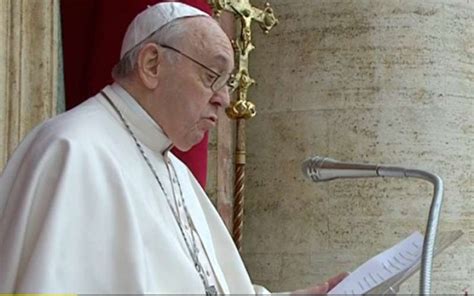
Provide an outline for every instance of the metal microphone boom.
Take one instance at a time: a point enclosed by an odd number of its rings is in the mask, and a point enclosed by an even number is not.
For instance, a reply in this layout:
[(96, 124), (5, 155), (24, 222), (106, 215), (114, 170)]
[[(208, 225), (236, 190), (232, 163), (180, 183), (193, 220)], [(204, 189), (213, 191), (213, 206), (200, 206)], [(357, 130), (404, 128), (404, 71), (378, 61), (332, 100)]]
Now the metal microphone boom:
[(420, 280), (420, 294), (425, 295), (429, 295), (431, 291), (431, 281), (432, 267), (434, 252), (434, 247), (436, 239), (443, 197), (443, 181), (439, 176), (422, 170), (412, 169), (407, 169), (400, 167), (385, 166), (365, 164), (349, 163), (340, 162), (329, 158), (315, 156), (304, 161), (302, 166), (303, 174), (315, 182), (329, 181), (340, 178), (356, 178), (379, 177), (399, 177), (418, 178), (428, 181), (434, 185), (434, 192), (426, 228), (423, 244)]

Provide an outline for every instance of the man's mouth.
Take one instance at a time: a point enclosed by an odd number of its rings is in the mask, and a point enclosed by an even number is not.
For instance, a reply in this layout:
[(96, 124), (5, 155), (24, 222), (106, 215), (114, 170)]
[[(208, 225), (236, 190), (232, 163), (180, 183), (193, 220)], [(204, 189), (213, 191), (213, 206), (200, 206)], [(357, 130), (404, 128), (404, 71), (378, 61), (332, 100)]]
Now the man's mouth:
[(210, 116), (205, 119), (207, 119), (214, 123), (215, 125), (217, 122), (217, 116)]

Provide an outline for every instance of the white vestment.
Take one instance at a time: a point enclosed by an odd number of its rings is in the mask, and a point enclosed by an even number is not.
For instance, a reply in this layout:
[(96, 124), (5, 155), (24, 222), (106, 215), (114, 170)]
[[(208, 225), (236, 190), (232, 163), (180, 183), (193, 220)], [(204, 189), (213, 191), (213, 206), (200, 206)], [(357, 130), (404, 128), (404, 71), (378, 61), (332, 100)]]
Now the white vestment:
[[(203, 283), (196, 270), (177, 224), (163, 193), (130, 134), (116, 112), (103, 96), (98, 94), (74, 109), (36, 127), (22, 142), (10, 160), (0, 179), (0, 293), (20, 292), (69, 293), (204, 293)], [(105, 87), (104, 91), (125, 117), (147, 154), (166, 190), (170, 193), (172, 185), (163, 160), (169, 159), (176, 172), (191, 219), (200, 238), (220, 291), (227, 294), (253, 294), (268, 291), (253, 286), (239, 254), (219, 215), (200, 186), (185, 165), (166, 150), (172, 144), (161, 130), (140, 108), (136, 102), (131, 103), (117, 93), (118, 85)]]

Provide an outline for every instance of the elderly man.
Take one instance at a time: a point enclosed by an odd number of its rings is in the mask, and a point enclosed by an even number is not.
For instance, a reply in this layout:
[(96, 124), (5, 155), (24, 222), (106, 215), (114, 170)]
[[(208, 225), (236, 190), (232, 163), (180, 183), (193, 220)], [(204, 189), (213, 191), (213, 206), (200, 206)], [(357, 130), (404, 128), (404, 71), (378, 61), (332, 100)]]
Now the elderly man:
[[(114, 83), (78, 107), (35, 128), (25, 139), (10, 160), (0, 180), (0, 292), (111, 293), (205, 293), (209, 295), (220, 293), (252, 294), (266, 292), (262, 287), (253, 286), (240, 257), (224, 225), (202, 189), (185, 166), (168, 151), (173, 146), (186, 151), (200, 141), (206, 131), (215, 126), (218, 110), (229, 104), (229, 77), (233, 67), (233, 51), (229, 40), (214, 20), (199, 10), (180, 3), (161, 3), (146, 9), (131, 23), (124, 38), (120, 61), (113, 70)], [(303, 293), (324, 293), (343, 278), (343, 273), (322, 285), (299, 291)]]

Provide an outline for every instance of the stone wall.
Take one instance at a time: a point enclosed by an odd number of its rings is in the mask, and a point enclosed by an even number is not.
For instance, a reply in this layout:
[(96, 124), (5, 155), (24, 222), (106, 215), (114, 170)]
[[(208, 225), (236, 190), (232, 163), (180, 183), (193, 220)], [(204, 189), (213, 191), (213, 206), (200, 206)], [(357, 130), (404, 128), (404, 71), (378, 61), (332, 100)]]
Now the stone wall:
[[(310, 155), (323, 155), (346, 161), (393, 164), (424, 169), (440, 174), (446, 183), (445, 200), (440, 227), (442, 231), (462, 229), (465, 235), (434, 261), (433, 292), (459, 294), (466, 288), (474, 289), (474, 200), (473, 196), (474, 92), (474, 1), (438, 0), (383, 1), (379, 0), (271, 0), (280, 24), (265, 36), (254, 26), (256, 50), (252, 53), (250, 74), (258, 81), (248, 97), (257, 105), (258, 115), (247, 123), (248, 159), (243, 255), (254, 281), (264, 285), (274, 291), (290, 290), (321, 281), (340, 271), (353, 269), (370, 257), (417, 230), (424, 231), (432, 194), (431, 184), (411, 179), (369, 179), (354, 181), (346, 180), (315, 184), (304, 179), (301, 172), (301, 162)], [(418, 292), (418, 283), (416, 276), (403, 287), (403, 292)], [(264, 1), (251, 1), (256, 6), (262, 6)]]
[(42, 121), (54, 115), (63, 104), (57, 102), (63, 101), (60, 41), (59, 0), (0, 0), (0, 171), (2, 170), (8, 158), (25, 135), (35, 126)]

